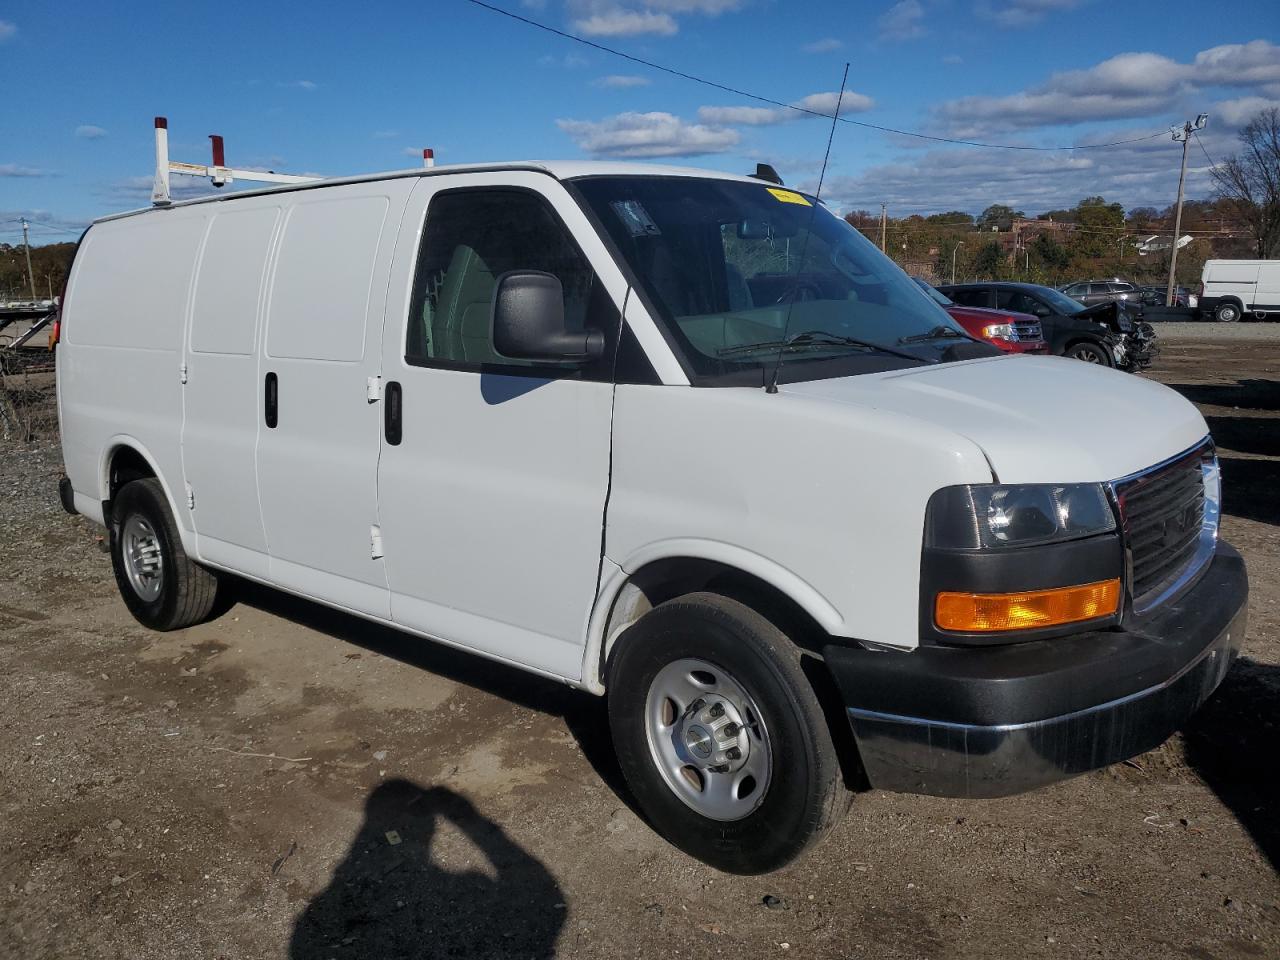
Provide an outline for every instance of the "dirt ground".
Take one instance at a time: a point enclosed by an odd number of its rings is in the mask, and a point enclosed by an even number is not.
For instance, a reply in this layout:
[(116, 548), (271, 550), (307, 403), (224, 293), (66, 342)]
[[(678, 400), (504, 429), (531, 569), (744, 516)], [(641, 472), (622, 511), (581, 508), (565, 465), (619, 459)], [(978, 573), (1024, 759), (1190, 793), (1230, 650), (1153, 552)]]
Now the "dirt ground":
[[(1225, 481), (1225, 534), (1248, 558), (1253, 590), (1246, 655), (1183, 734), (1136, 760), (1012, 799), (976, 802), (866, 792), (820, 849), (783, 872), (753, 879), (722, 875), (672, 850), (633, 813), (611, 757), (601, 702), (585, 695), (255, 587), (213, 623), (163, 636), (136, 626), (119, 600), (97, 529), (60, 511), (54, 490), (61, 457), (55, 440), (0, 444), (0, 831), (0, 958), (142, 958), (731, 957), (1001, 958), (1052, 957), (1280, 957), (1280, 390), (1280, 340), (1168, 338), (1154, 375), (1200, 404), (1220, 445)], [(1124, 431), (1124, 410), (1119, 410), (1099, 431)]]

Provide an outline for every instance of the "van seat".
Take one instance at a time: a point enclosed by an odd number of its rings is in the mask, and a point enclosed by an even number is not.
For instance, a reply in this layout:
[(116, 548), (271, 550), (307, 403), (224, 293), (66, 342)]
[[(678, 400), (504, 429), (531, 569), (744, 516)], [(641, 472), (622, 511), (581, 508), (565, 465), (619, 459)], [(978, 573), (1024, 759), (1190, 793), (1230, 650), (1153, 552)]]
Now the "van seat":
[(435, 355), (477, 363), (504, 362), (491, 347), (491, 306), (496, 279), (492, 271), (473, 248), (461, 243), (454, 251), (442, 283), (432, 321), (432, 340)]

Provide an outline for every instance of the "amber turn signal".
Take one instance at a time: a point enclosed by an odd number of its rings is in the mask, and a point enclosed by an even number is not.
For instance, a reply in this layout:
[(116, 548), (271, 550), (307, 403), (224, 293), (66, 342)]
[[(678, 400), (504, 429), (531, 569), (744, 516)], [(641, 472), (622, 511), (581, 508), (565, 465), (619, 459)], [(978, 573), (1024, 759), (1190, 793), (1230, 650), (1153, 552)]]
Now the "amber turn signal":
[(998, 594), (943, 592), (937, 595), (935, 606), (935, 622), (939, 629), (956, 632), (983, 633), (1042, 628), (1096, 619), (1114, 614), (1118, 608), (1120, 593), (1120, 579), (1112, 579), (1089, 584), (1045, 590)]

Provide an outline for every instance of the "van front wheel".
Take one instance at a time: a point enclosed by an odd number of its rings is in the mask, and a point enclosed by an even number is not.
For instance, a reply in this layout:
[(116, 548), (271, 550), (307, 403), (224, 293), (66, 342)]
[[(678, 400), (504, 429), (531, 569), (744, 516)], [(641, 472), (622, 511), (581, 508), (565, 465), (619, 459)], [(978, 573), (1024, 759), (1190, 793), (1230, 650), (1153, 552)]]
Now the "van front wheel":
[(212, 611), (217, 597), (218, 581), (213, 573), (192, 561), (185, 553), (159, 480), (149, 478), (129, 482), (120, 489), (111, 506), (110, 549), (116, 582), (126, 606), (139, 622), (152, 629), (166, 631), (187, 627), (204, 620)]
[(609, 719), (619, 763), (640, 806), (657, 830), (684, 852), (728, 873), (755, 874), (778, 869), (797, 857), (839, 820), (851, 801), (822, 709), (801, 668), (800, 652), (774, 625), (743, 604), (716, 594), (698, 593), (666, 602), (648, 613), (625, 633), (610, 656), (607, 677)]

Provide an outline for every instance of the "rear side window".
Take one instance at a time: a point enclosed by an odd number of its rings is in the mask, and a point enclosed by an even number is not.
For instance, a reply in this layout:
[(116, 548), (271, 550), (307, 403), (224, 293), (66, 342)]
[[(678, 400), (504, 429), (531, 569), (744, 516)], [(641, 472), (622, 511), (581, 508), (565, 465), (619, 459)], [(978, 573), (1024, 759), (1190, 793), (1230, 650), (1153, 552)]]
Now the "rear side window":
[[(406, 341), (406, 360), (419, 365), (604, 380), (609, 380), (620, 315), (591, 266), (546, 200), (532, 191), (506, 188), (446, 190), (433, 198), (428, 209), (414, 282)], [(541, 364), (500, 356), (492, 345), (492, 303), (499, 276), (513, 270), (547, 272), (557, 277), (562, 285), (566, 320), (571, 328), (601, 329), (609, 344), (603, 359), (587, 366)]]
[(1038, 302), (1020, 290), (1001, 290), (998, 294), (997, 301), (999, 308), (1021, 313), (1036, 314), (1038, 310), (1043, 311)]
[(977, 289), (960, 289), (952, 291), (948, 295), (953, 301), (960, 305), (974, 307), (988, 307), (990, 303), (989, 291), (981, 288)]

